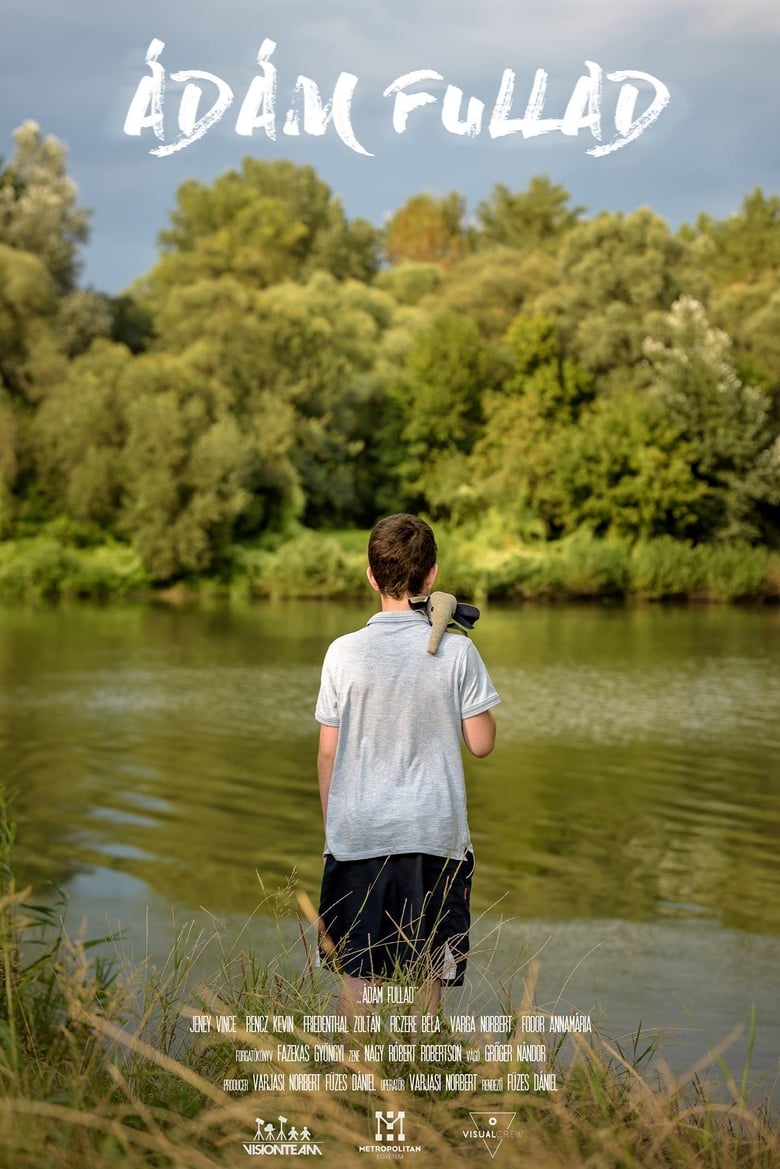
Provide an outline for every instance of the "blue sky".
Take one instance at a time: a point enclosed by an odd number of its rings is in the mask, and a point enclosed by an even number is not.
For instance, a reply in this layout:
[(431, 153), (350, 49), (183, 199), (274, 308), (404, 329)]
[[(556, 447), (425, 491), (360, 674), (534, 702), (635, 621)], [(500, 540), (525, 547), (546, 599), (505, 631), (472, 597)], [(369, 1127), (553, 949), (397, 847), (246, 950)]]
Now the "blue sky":
[[(744, 0), (739, 7), (724, 0), (657, 0), (653, 3), (551, 0), (544, 6), (505, 0), (365, 4), (354, 0), (237, 0), (137, 1), (133, 8), (92, 0), (4, 0), (0, 42), (0, 155), (11, 154), (13, 129), (29, 118), (65, 142), (82, 203), (93, 210), (91, 241), (84, 254), (83, 282), (117, 293), (155, 262), (157, 232), (167, 225), (178, 185), (191, 176), (207, 183), (249, 154), (311, 164), (341, 198), (348, 213), (380, 222), (414, 193), (459, 190), (472, 210), (497, 182), (522, 190), (533, 175), (546, 173), (592, 213), (649, 205), (676, 226), (704, 210), (719, 218), (732, 213), (753, 188), (780, 192), (779, 99), (776, 82), (780, 27), (778, 0)], [(538, 68), (549, 75), (545, 116), (560, 117), (588, 60), (608, 74), (627, 69), (650, 74), (669, 88), (670, 103), (640, 137), (605, 158), (587, 155), (596, 143), (591, 132), (490, 138), (487, 126), (505, 68), (516, 74), (514, 115), (522, 115)], [(153, 37), (166, 42), (160, 60), (166, 71), (203, 70), (221, 77), (234, 92), (234, 103), (200, 140), (165, 158), (148, 153), (160, 144), (150, 129), (133, 138), (122, 129), (138, 81), (149, 73), (144, 56)], [(298, 75), (311, 77), (327, 100), (340, 73), (355, 75), (351, 127), (371, 158), (348, 149), (331, 123), (322, 136), (285, 136), (281, 131)], [(236, 117), (256, 69), (257, 50), (266, 37), (276, 42), (278, 134), (273, 141), (260, 129), (250, 138), (236, 134)], [(382, 93), (400, 75), (421, 69), (437, 71), (444, 80), (416, 85), (438, 99), (412, 112), (404, 135), (393, 130), (393, 98)], [(449, 84), (485, 102), (484, 128), (477, 137), (451, 134), (442, 126), (442, 100)], [(166, 142), (175, 138), (182, 86), (168, 81), (164, 104)], [(603, 141), (612, 139), (618, 83), (604, 84)], [(640, 84), (636, 107), (637, 117), (652, 99), (652, 86)], [(216, 87), (204, 82), (201, 114), (211, 102)]]

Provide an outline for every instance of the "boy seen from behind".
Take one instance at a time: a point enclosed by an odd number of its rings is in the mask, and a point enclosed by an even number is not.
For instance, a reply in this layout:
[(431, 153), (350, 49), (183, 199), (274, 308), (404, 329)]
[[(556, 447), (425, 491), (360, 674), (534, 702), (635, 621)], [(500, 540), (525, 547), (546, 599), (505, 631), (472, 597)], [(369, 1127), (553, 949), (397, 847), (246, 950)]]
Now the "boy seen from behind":
[(325, 656), (315, 717), (320, 724), (318, 772), (326, 839), (320, 906), (321, 956), (343, 974), (342, 1005), (348, 1012), (363, 1001), (365, 987), (404, 971), (420, 986), (416, 1002), (426, 1011), (438, 1010), (442, 985), (462, 986), (466, 964), (474, 858), (468, 825), (461, 741), (474, 756), (485, 757), (494, 749), (496, 728), (491, 709), (500, 700), (475, 645), (466, 637), (445, 632), (435, 656), (426, 652), (430, 628), (426, 615), (410, 608), (409, 598), (431, 594), (438, 570), (436, 542), (429, 524), (413, 515), (397, 514), (377, 522), (368, 540), (368, 582), (380, 594), (381, 608), (362, 629), (334, 640)]

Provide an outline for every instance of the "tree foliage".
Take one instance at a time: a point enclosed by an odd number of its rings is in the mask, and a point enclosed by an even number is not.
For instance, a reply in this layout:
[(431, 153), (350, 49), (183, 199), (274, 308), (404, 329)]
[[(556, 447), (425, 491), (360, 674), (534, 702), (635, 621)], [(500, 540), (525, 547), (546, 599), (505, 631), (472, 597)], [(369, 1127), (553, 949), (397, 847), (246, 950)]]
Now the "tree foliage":
[(743, 384), (733, 365), (730, 339), (721, 331), (710, 327), (704, 307), (692, 297), (683, 297), (673, 305), (667, 318), (668, 342), (648, 340), (644, 346), (655, 372), (655, 392), (689, 453), (693, 475), (707, 490), (699, 509), (696, 535), (699, 539), (752, 540), (761, 535), (760, 508), (780, 505), (780, 438), (773, 435), (770, 420), (770, 404), (767, 394), (759, 388)]
[(406, 357), (400, 374), (389, 386), (389, 397), (394, 408), (391, 416), (395, 421), (395, 472), (402, 494), (408, 499), (426, 501), (438, 514), (449, 515), (453, 509), (449, 499), (452, 484), (461, 477), (465, 458), (473, 448), (481, 427), (483, 398), (495, 379), (494, 360), (490, 348), (472, 321), (450, 314), (440, 314), (433, 319), (428, 327), (418, 333)]
[(304, 280), (317, 271), (324, 270), (339, 279), (354, 278), (368, 281), (378, 268), (379, 234), (366, 220), (347, 221), (340, 202), (310, 166), (298, 166), (287, 160), (269, 161), (247, 157), (240, 171), (227, 171), (210, 186), (189, 179), (179, 189), (170, 227), (158, 233), (162, 256), (141, 286), (155, 306), (163, 303), (171, 288), (227, 276), (256, 289), (286, 280)]
[(35, 397), (35, 380), (34, 363), (35, 353), (56, 311), (56, 297), (52, 279), (44, 264), (36, 255), (0, 244), (0, 383), (10, 394), (31, 398)]
[(659, 318), (685, 292), (703, 296), (707, 284), (694, 261), (689, 245), (672, 235), (665, 221), (645, 207), (630, 214), (602, 213), (568, 232), (559, 249), (560, 279), (555, 288), (539, 296), (536, 309), (555, 314), (567, 351), (594, 375), (606, 378), (616, 368), (620, 370), (620, 383), (641, 369), (644, 337), (653, 332)]
[(501, 182), (495, 185), (489, 199), (478, 204), (476, 212), (480, 230), (477, 236), (478, 246), (502, 245), (521, 250), (538, 247), (554, 248), (566, 232), (577, 224), (586, 208), (578, 206), (573, 208), (569, 206), (570, 196), (563, 186), (551, 182), (548, 176), (537, 176), (532, 178), (527, 191), (513, 192)]
[(385, 228), (384, 247), (388, 261), (393, 265), (406, 261), (441, 264), (445, 269), (473, 250), (472, 236), (465, 224), (466, 203), (463, 197), (454, 191), (441, 198), (425, 193), (412, 196), (405, 205), (391, 216)]
[(0, 173), (0, 243), (38, 257), (48, 272), (59, 294), (73, 290), (78, 272), (78, 247), (87, 240), (90, 215), (77, 205), (77, 188), (67, 173), (67, 153), (63, 144), (54, 137), (44, 138), (36, 122), (28, 121), (14, 132), (15, 148), (11, 161)]
[[(580, 539), (579, 531), (641, 543), (663, 537), (695, 543), (780, 542), (780, 200), (756, 190), (737, 214), (719, 223), (706, 217), (674, 234), (650, 209), (585, 217), (564, 189), (543, 175), (516, 192), (497, 184), (469, 225), (462, 196), (413, 195), (381, 231), (345, 216), (341, 204), (311, 167), (249, 159), (211, 184), (183, 183), (152, 270), (119, 298), (76, 286), (79, 244), (86, 238), (87, 214), (79, 208), (62, 145), (28, 124), (17, 132), (15, 158), (0, 171), (0, 540), (54, 521), (130, 543), (153, 580), (170, 581), (189, 574), (229, 572), (239, 545), (273, 542), (298, 529), (367, 526), (381, 513), (413, 508), (511, 540)], [(382, 243), (389, 263), (378, 270)]]
[(739, 212), (719, 222), (704, 213), (698, 218), (695, 232), (686, 231), (681, 233), (696, 240), (714, 284), (754, 283), (766, 272), (777, 274), (780, 270), (780, 195), (765, 196), (761, 188), (757, 186), (751, 194), (746, 196)]

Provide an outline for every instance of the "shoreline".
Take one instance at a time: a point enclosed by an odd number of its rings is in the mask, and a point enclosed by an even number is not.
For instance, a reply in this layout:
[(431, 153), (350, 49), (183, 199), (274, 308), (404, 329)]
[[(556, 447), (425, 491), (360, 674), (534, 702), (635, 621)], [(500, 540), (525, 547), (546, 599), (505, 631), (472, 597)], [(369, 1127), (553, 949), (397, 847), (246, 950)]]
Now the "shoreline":
[[(479, 537), (456, 529), (441, 536), (440, 588), (481, 604), (492, 602), (563, 604), (590, 602), (620, 604), (675, 603), (695, 606), (728, 603), (780, 604), (780, 551), (761, 545), (692, 545), (663, 536), (643, 543), (597, 538), (585, 531), (552, 543), (511, 543), (494, 548)], [(182, 604), (212, 600), (248, 602), (258, 600), (359, 600), (365, 597), (365, 533), (302, 530), (275, 546), (235, 545), (226, 550), (222, 563), (210, 572), (159, 582), (150, 577), (132, 546), (111, 541), (82, 546), (64, 543), (48, 533), (0, 542), (0, 602), (79, 600)]]

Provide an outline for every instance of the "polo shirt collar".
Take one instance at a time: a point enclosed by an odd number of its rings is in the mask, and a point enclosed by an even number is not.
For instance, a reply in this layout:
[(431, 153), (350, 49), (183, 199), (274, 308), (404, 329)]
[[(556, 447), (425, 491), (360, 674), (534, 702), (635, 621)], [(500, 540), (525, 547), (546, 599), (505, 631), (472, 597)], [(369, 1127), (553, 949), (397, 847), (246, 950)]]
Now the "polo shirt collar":
[(389, 611), (381, 611), (375, 614), (368, 620), (367, 625), (385, 623), (390, 624), (413, 623), (417, 624), (422, 619), (427, 625), (428, 623), (424, 613), (412, 610), (407, 611), (401, 610), (393, 610)]

